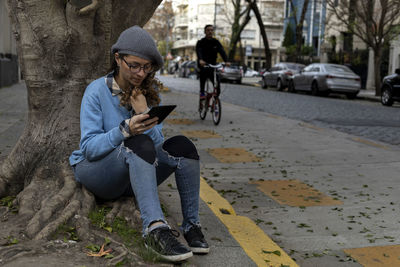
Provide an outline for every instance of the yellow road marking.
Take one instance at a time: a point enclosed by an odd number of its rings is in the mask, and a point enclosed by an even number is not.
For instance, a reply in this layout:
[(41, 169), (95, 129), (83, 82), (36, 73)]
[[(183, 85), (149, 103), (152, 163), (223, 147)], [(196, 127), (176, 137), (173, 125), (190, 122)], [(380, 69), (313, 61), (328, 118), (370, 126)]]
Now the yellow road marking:
[(190, 125), (195, 123), (191, 120), (187, 119), (167, 119), (166, 122), (170, 124), (179, 125)]
[(270, 118), (279, 119), (283, 118), (281, 117), (276, 115), (270, 114), (266, 115)]
[(323, 131), (323, 129), (308, 123), (299, 123), (300, 126), (312, 129), (319, 131)]
[(186, 137), (201, 138), (205, 139), (208, 138), (221, 138), (221, 136), (213, 131), (207, 130), (197, 130), (199, 131), (193, 130), (195, 131), (182, 131), (183, 135), (188, 136)]
[(393, 245), (391, 246), (380, 246), (359, 248), (345, 249), (344, 252), (349, 255), (353, 258), (359, 263), (365, 267), (388, 266), (400, 266), (400, 257), (399, 259), (400, 251), (400, 245)]
[(263, 160), (262, 159), (242, 148), (217, 148), (213, 149), (209, 149), (207, 150), (209, 154), (210, 154), (214, 157), (219, 161), (223, 163), (229, 163), (250, 162), (260, 162)]
[(388, 147), (371, 141), (364, 139), (356, 137), (355, 137), (351, 138), (351, 139), (357, 142), (372, 146), (385, 149), (385, 150), (389, 150), (389, 148)]
[(320, 192), (314, 188), (307, 185), (297, 180), (268, 180), (264, 181), (256, 181), (251, 183), (259, 184), (258, 189), (279, 203), (284, 205), (295, 206), (324, 206), (337, 205), (341, 205), (344, 203), (342, 201), (336, 200)]
[(201, 177), (200, 182), (200, 196), (221, 222), (225, 225), (232, 236), (240, 245), (246, 253), (258, 266), (279, 267), (283, 265), (294, 267), (299, 266), (286, 253), (273, 241), (250, 219), (246, 217), (236, 215), (236, 214), (233, 208), (226, 199), (222, 198), (214, 189), (209, 186), (205, 180)]

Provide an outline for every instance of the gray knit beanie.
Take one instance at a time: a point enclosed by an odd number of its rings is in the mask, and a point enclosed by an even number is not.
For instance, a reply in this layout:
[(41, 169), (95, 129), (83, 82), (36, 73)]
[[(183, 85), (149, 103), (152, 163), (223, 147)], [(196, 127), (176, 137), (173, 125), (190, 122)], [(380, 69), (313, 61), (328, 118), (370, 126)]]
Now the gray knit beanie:
[(163, 64), (163, 60), (156, 46), (155, 42), (151, 36), (147, 31), (136, 25), (127, 29), (121, 33), (117, 41), (111, 48), (112, 55), (117, 52), (121, 54), (126, 54), (130, 55), (137, 56), (144, 59), (149, 60), (154, 64), (155, 70), (157, 70), (161, 68)]

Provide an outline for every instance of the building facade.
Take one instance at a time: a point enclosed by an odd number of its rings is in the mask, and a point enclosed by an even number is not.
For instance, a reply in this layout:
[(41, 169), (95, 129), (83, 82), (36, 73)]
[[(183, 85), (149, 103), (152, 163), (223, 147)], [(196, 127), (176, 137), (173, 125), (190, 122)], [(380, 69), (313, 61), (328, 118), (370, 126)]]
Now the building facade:
[(6, 0), (0, 0), (0, 63), (0, 87), (7, 86), (11, 85), (19, 81), (19, 70), (17, 56), (16, 47), (16, 43), (12, 31), (12, 29), (6, 4)]
[[(174, 43), (173, 50), (175, 54), (188, 59), (196, 60), (195, 46), (198, 40), (204, 37), (204, 26), (208, 24), (215, 25), (215, 36), (221, 43), (227, 47), (230, 39), (233, 11), (233, 7), (230, 1), (220, 0), (177, 0), (174, 7), (175, 15), (175, 21), (173, 31), (173, 37)], [(279, 61), (279, 51), (283, 37), (283, 20), (285, 0), (259, 0), (258, 5), (263, 21), (272, 55), (272, 63)], [(264, 46), (256, 18), (252, 15), (251, 19), (241, 34), (241, 46), (245, 55), (244, 59), (247, 66), (257, 69), (264, 67), (265, 63)], [(245, 0), (242, 5), (245, 6)]]

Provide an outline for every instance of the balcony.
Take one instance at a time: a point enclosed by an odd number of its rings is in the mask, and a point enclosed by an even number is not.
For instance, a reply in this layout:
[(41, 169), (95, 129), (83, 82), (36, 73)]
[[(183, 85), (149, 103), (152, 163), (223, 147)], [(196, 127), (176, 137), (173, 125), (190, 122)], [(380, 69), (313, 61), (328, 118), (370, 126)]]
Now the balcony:
[(183, 8), (187, 6), (188, 6), (189, 2), (189, 0), (178, 0), (177, 3), (178, 1), (177, 6), (179, 8)]
[(175, 27), (180, 28), (184, 27), (188, 27), (189, 20), (187, 16), (176, 16), (175, 19)]

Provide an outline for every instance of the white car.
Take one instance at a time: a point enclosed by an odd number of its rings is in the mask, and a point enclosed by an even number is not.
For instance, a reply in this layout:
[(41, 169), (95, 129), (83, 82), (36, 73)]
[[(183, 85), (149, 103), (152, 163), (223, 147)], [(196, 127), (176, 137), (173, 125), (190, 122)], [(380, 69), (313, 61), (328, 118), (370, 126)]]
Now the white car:
[(255, 77), (259, 75), (260, 74), (256, 71), (248, 67), (245, 73), (244, 77)]

